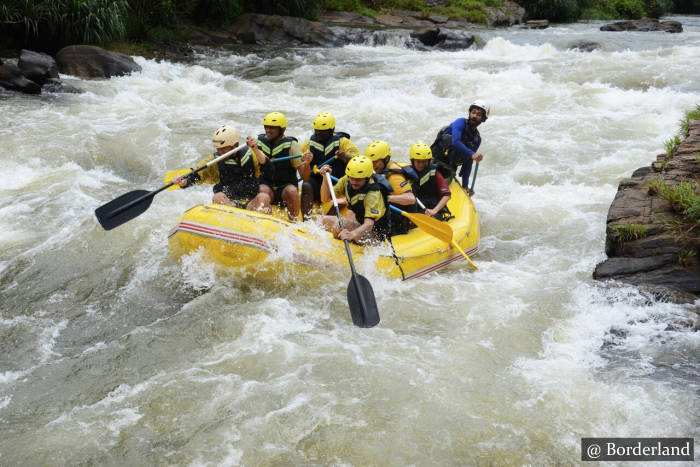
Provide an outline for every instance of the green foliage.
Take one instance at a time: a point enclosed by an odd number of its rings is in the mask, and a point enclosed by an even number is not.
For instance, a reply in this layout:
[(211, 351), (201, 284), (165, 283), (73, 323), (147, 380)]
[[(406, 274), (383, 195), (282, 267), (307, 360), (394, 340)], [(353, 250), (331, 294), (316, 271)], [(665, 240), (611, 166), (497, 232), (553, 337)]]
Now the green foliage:
[(0, 8), (0, 23), (12, 29), (13, 25), (24, 34), (25, 42), (29, 44), (40, 42), (58, 44), (81, 43), (101, 43), (123, 37), (125, 33), (125, 18), (128, 7), (127, 0), (5, 0)]
[(637, 224), (631, 223), (626, 224), (613, 226), (612, 229), (615, 233), (617, 238), (620, 243), (628, 242), (633, 240), (640, 239), (645, 237), (648, 229), (646, 225)]
[(323, 0), (288, 0), (284, 1), (272, 0), (243, 0), (243, 7), (245, 11), (267, 14), (302, 17), (309, 19), (316, 19), (321, 11), (323, 4)]
[(666, 157), (667, 159), (671, 157), (673, 153), (674, 150), (681, 144), (681, 140), (680, 136), (677, 135), (665, 141), (664, 142), (664, 146), (666, 150)]
[(670, 202), (672, 209), (683, 216), (686, 221), (694, 226), (700, 225), (700, 184), (697, 180), (693, 181), (682, 182), (675, 185), (667, 184), (663, 179), (659, 178), (650, 183), (650, 192), (654, 193)]
[(577, 20), (581, 14), (578, 2), (575, 0), (521, 0), (519, 3), (526, 9), (528, 16), (532, 19), (547, 19), (556, 22), (567, 22)]
[(691, 120), (696, 120), (700, 119), (700, 104), (697, 104), (695, 109), (688, 111), (685, 115), (681, 121), (681, 136), (687, 137), (689, 130), (689, 124)]
[(639, 19), (646, 15), (642, 2), (638, 0), (614, 0), (611, 2), (611, 7), (616, 13), (617, 18), (628, 19)]

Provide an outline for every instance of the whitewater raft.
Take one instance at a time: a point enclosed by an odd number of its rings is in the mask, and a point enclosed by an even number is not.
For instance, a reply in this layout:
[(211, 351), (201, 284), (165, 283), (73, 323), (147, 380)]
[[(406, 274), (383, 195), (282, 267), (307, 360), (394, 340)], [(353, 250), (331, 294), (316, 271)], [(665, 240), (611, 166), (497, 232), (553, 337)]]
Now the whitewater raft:
[[(205, 204), (187, 210), (169, 234), (169, 245), (171, 253), (176, 260), (197, 251), (203, 250), (206, 256), (216, 263), (227, 268), (236, 268), (249, 273), (260, 274), (274, 273), (290, 263), (301, 268), (325, 269), (332, 268), (348, 268), (348, 260), (343, 242), (334, 238), (317, 225), (311, 226), (306, 223), (293, 223), (277, 216), (216, 204)], [(442, 268), (453, 262), (465, 259), (456, 248), (415, 227), (406, 234), (392, 237), (391, 242), (372, 251), (373, 247), (365, 247), (350, 243), (355, 263), (364, 255), (373, 255), (377, 270), (392, 277), (407, 280), (417, 278)], [(470, 198), (456, 182), (450, 186), (452, 194), (448, 207), (454, 217), (448, 221), (454, 232), (454, 239), (469, 256), (477, 252), (480, 234), (478, 214)]]

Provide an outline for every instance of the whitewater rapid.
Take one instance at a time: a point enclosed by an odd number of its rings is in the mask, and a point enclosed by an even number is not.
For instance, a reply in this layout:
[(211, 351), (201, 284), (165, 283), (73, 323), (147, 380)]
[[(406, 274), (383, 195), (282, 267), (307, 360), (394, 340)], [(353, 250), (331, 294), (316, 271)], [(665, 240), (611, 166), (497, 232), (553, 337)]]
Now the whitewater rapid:
[[(484, 47), (455, 52), (419, 52), (405, 48), (400, 38), (386, 47), (359, 45), (333, 49), (199, 49), (193, 63), (174, 63), (135, 58), (144, 70), (131, 76), (94, 82), (61, 76), (85, 94), (0, 95), (0, 464), (217, 464), (460, 465), (567, 464), (579, 461), (581, 436), (692, 437), (698, 434), (699, 333), (693, 331), (698, 305), (663, 304), (634, 287), (594, 282), (590, 273), (604, 257), (605, 218), (619, 181), (664, 152), (663, 142), (677, 133), (682, 114), (700, 102), (700, 19), (683, 17), (684, 33), (601, 33), (597, 22), (557, 26), (542, 31), (510, 30), (481, 31)], [(262, 115), (274, 109), (286, 113), (289, 134), (305, 140), (315, 114), (329, 110), (362, 151), (374, 138), (389, 140), (395, 159), (407, 161), (408, 149), (416, 140), (431, 143), (438, 129), (461, 115), (476, 97), (490, 102), (492, 115), (481, 127), (485, 159), (477, 175), (475, 203), (481, 217), (482, 238), (475, 272), (463, 260), (417, 281), (399, 282), (380, 276), (367, 260), (357, 266), (372, 282), (383, 322), (371, 331), (352, 327), (345, 296), (349, 274), (343, 271), (305, 276), (289, 271), (275, 279), (256, 281), (218, 270), (200, 253), (174, 263), (167, 248), (167, 234), (184, 210), (211, 199), (210, 186), (159, 194), (147, 212), (110, 233), (100, 229), (93, 209), (129, 190), (159, 188), (166, 171), (191, 165), (209, 152), (211, 132), (222, 123), (232, 123), (244, 134), (262, 132)], [(598, 41), (600, 48), (587, 54), (569, 46), (579, 39)]]

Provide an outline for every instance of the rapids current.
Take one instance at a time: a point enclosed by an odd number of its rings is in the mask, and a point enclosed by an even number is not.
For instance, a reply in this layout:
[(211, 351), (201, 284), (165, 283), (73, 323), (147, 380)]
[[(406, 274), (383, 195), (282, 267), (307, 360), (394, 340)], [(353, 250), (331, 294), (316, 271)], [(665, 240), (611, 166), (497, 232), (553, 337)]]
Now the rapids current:
[[(578, 462), (581, 436), (698, 436), (700, 334), (683, 324), (697, 319), (697, 306), (658, 302), (631, 286), (593, 282), (590, 272), (603, 258), (606, 213), (620, 180), (664, 151), (662, 143), (676, 133), (683, 113), (700, 102), (700, 18), (682, 17), (684, 33), (602, 33), (595, 22), (556, 26), (539, 32), (513, 29), (479, 31), (485, 46), (458, 52), (420, 52), (407, 49), (400, 34), (389, 45), (318, 48), (200, 50), (193, 63), (158, 62), (137, 57), (143, 72), (99, 82), (61, 77), (86, 93), (31, 96), (0, 93), (0, 464), (222, 464), (457, 465), (568, 464)], [(358, 267), (372, 282), (383, 322), (369, 331), (351, 325), (345, 296), (349, 271), (302, 275), (291, 269), (272, 279), (244, 279), (216, 268), (196, 253), (178, 265), (169, 254), (166, 234), (185, 209), (210, 200), (210, 186), (158, 194), (147, 213), (110, 232), (100, 229), (93, 209), (129, 190), (159, 188), (165, 171), (190, 166), (210, 151), (210, 134), (220, 123), (233, 123), (244, 133), (260, 133), (262, 115), (274, 109), (287, 113), (289, 135), (308, 138), (313, 117), (322, 110), (334, 113), (338, 130), (349, 132), (361, 151), (375, 138), (390, 141), (395, 159), (406, 160), (410, 144), (420, 140), (431, 143), (437, 130), (463, 114), (476, 97), (492, 104), (491, 118), (481, 126), (485, 159), (477, 175), (475, 203), (481, 217), (482, 238), (475, 273), (464, 260), (416, 281), (398, 282), (379, 275), (366, 261)], [(570, 48), (577, 39), (599, 42), (600, 49), (587, 53)]]

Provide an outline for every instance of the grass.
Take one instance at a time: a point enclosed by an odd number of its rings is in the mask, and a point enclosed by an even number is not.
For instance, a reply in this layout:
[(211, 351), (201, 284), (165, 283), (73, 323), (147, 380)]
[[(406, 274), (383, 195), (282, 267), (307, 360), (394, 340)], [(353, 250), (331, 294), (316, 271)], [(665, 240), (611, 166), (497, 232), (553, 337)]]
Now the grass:
[(691, 120), (696, 120), (700, 119), (700, 104), (696, 104), (696, 108), (686, 112), (684, 117), (681, 121), (681, 136), (686, 137), (688, 136), (689, 128), (689, 124)]
[(646, 236), (648, 227), (645, 225), (630, 223), (627, 224), (612, 226), (612, 230), (615, 232), (616, 236), (620, 243), (623, 243), (643, 238)]
[(649, 190), (650, 195), (656, 195), (663, 199), (667, 200), (671, 205), (672, 210), (682, 218), (679, 221), (668, 223), (667, 227), (679, 236), (697, 238), (700, 230), (700, 182), (697, 180), (683, 182), (673, 185), (667, 183), (660, 177), (650, 183)]

